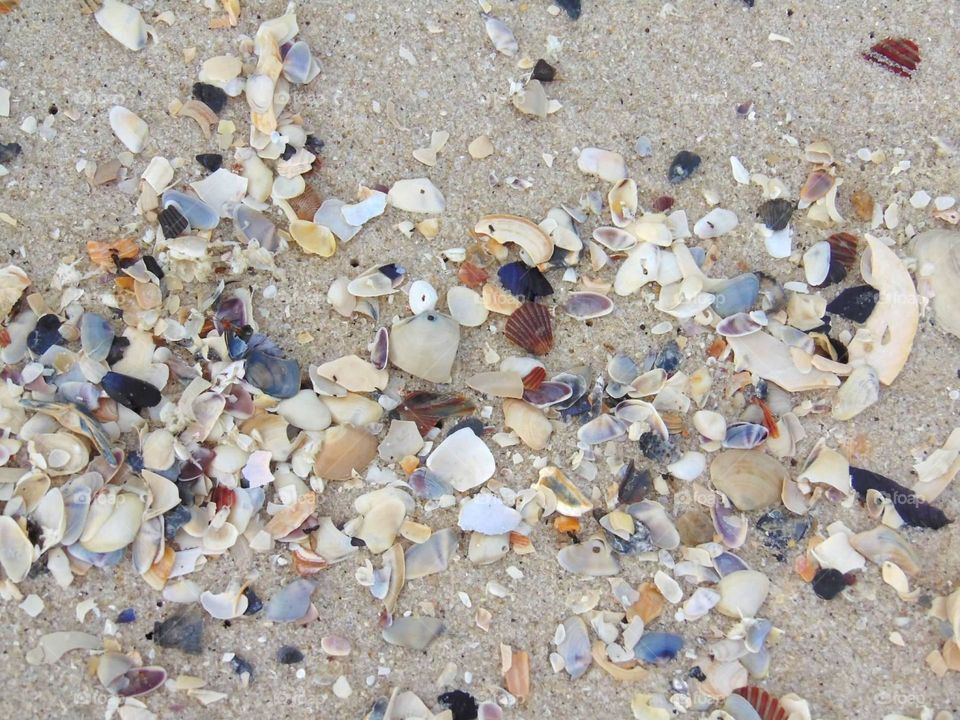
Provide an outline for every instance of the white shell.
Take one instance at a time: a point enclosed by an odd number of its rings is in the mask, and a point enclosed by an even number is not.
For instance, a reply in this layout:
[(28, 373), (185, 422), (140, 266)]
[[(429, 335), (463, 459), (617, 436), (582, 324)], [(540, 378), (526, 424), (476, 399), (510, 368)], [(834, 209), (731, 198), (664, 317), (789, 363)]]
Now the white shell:
[(460, 326), (450, 317), (434, 311), (427, 311), (395, 324), (390, 328), (389, 347), (389, 359), (394, 366), (415, 376), (433, 382), (446, 383), (451, 381), (453, 365), (455, 361), (460, 339)]
[(470, 288), (463, 286), (454, 286), (448, 290), (446, 298), (448, 309), (451, 315), (461, 326), (472, 327), (477, 327), (481, 325), (487, 320), (489, 313), (483, 302), (481, 295)]
[(515, 530), (522, 521), (521, 514), (512, 508), (506, 506), (500, 498), (490, 493), (482, 493), (464, 502), (460, 509), (458, 524), (463, 531), (476, 532), (486, 535), (501, 535)]
[(628, 172), (623, 156), (615, 152), (593, 147), (588, 147), (581, 150), (578, 160), (578, 167), (582, 173), (596, 176), (610, 183), (617, 183), (627, 178)]
[(737, 227), (738, 223), (737, 215), (733, 211), (722, 208), (714, 208), (694, 224), (694, 232), (696, 236), (702, 239), (707, 239), (719, 237), (730, 232)]
[(438, 298), (437, 291), (430, 283), (423, 280), (417, 280), (411, 284), (408, 295), (410, 309), (416, 316), (422, 312), (435, 309)]
[(722, 614), (735, 619), (746, 618), (754, 618), (768, 595), (770, 586), (770, 579), (762, 572), (751, 570), (741, 570), (728, 574), (722, 578), (715, 589), (720, 595), (720, 599), (716, 606), (718, 611)]
[(849, 420), (855, 417), (878, 401), (880, 381), (876, 372), (870, 365), (863, 365), (853, 370), (838, 390), (834, 399), (831, 413), (834, 419), (844, 421)]
[(790, 256), (792, 252), (792, 241), (793, 231), (792, 227), (788, 226), (781, 230), (774, 232), (764, 232), (764, 241), (766, 250), (771, 257), (779, 259), (785, 258)]
[(26, 534), (12, 517), (6, 516), (0, 516), (0, 563), (6, 575), (12, 582), (17, 583), (26, 578), (34, 559), (34, 548)]
[(825, 241), (820, 241), (809, 248), (802, 257), (805, 276), (807, 283), (814, 287), (821, 285), (826, 279), (830, 269), (831, 249), (829, 242)]
[(436, 188), (430, 180), (426, 178), (403, 179), (394, 183), (389, 192), (387, 198), (390, 205), (400, 210), (417, 213), (433, 214), (442, 213), (445, 208), (445, 200), (440, 190)]
[(303, 389), (292, 397), (281, 401), (276, 408), (279, 415), (293, 426), (306, 431), (318, 431), (326, 429), (331, 424), (331, 414), (328, 408), (313, 390)]
[(349, 225), (358, 227), (375, 217), (382, 215), (385, 210), (387, 202), (387, 194), (377, 191), (369, 191), (369, 194), (364, 198), (356, 203), (343, 205), (340, 210), (344, 218)]
[(451, 434), (440, 443), (427, 459), (426, 466), (433, 471), (443, 480), (449, 483), (459, 492), (465, 492), (481, 485), (491, 478), (497, 469), (493, 455), (485, 443), (469, 428), (465, 427)]
[(497, 51), (507, 56), (512, 57), (516, 55), (519, 49), (517, 40), (513, 32), (503, 21), (496, 17), (488, 14), (483, 14), (484, 25), (487, 34)]
[(147, 26), (142, 17), (140, 11), (118, 0), (104, 0), (103, 4), (94, 15), (96, 21), (104, 31), (127, 48), (134, 51), (142, 50), (147, 45), (148, 31)]
[(109, 112), (109, 122), (114, 133), (127, 149), (136, 154), (141, 152), (144, 148), (149, 134), (149, 129), (145, 121), (128, 109), (118, 105), (111, 108)]
[(220, 168), (214, 173), (201, 180), (190, 184), (199, 197), (223, 218), (230, 215), (231, 205), (241, 201), (246, 193), (249, 181), (245, 177), (235, 174), (224, 168)]

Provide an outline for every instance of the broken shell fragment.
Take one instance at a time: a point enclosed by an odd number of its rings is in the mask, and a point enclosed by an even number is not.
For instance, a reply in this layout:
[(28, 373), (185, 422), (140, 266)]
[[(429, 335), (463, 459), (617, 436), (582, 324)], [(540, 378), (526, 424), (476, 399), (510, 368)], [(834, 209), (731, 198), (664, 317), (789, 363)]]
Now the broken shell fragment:
[(482, 12), (481, 16), (484, 22), (485, 31), (497, 51), (509, 57), (515, 56), (519, 50), (519, 46), (516, 38), (514, 34), (511, 30), (503, 21), (496, 17)]
[(766, 575), (758, 571), (750, 570), (741, 570), (724, 576), (716, 586), (716, 590), (720, 595), (720, 599), (716, 607), (721, 614), (737, 619), (755, 617), (760, 608), (766, 600), (770, 587), (770, 580)]
[(93, 15), (99, 26), (113, 38), (130, 50), (139, 51), (146, 47), (148, 38), (147, 26), (139, 10), (117, 0), (106, 0)]
[(591, 647), (586, 625), (580, 617), (573, 616), (566, 619), (558, 630), (558, 635), (561, 639), (557, 643), (557, 651), (563, 662), (563, 667), (574, 680), (584, 674), (589, 667), (592, 661)]
[(426, 466), (442, 480), (449, 483), (459, 492), (466, 492), (484, 483), (492, 477), (496, 470), (496, 464), (490, 449), (470, 428), (463, 428), (451, 434), (438, 445), (427, 459)]
[(924, 294), (931, 295), (937, 325), (955, 336), (960, 337), (960, 316), (955, 309), (960, 306), (960, 233), (942, 230), (932, 230), (919, 234), (913, 241), (913, 250), (917, 260), (917, 277), (920, 288), (929, 288)]
[(496, 397), (521, 399), (524, 395), (524, 385), (523, 378), (515, 372), (498, 371), (500, 372), (485, 372), (474, 375), (467, 379), (466, 384), (479, 392)]
[(581, 150), (578, 159), (578, 167), (582, 173), (596, 176), (605, 181), (612, 183), (617, 183), (627, 178), (628, 172), (624, 158), (618, 153), (593, 147), (588, 147)]
[(383, 639), (390, 644), (421, 651), (425, 650), (444, 633), (445, 627), (440, 619), (429, 617), (404, 616), (394, 618), (391, 624), (383, 628), (382, 633)]
[(17, 584), (26, 578), (34, 559), (34, 547), (27, 535), (14, 518), (0, 514), (0, 563), (8, 579)]
[(435, 311), (428, 311), (394, 324), (390, 330), (389, 353), (390, 362), (395, 366), (415, 376), (432, 382), (447, 383), (452, 380), (452, 370), (460, 340), (460, 325), (450, 317)]
[(744, 511), (749, 511), (769, 508), (780, 501), (783, 485), (788, 477), (787, 471), (778, 461), (761, 451), (741, 450), (727, 450), (717, 455), (710, 466), (711, 481), (716, 488), (728, 496), (737, 508)]
[(614, 226), (625, 227), (634, 219), (638, 206), (637, 184), (634, 180), (627, 178), (616, 183), (608, 194), (608, 202)]
[(411, 546), (406, 552), (404, 562), (406, 580), (412, 580), (445, 571), (453, 554), (459, 543), (459, 533), (453, 528), (444, 528), (431, 534), (430, 538), (422, 543)]
[(134, 154), (140, 153), (145, 147), (149, 131), (147, 124), (138, 116), (123, 106), (115, 106), (110, 109), (109, 118), (110, 125), (114, 133), (124, 146)]
[(487, 493), (482, 493), (464, 502), (461, 506), (458, 521), (459, 528), (467, 532), (476, 532), (486, 535), (500, 535), (511, 532), (517, 528), (522, 521), (520, 513), (504, 504), (497, 496)]
[(469, 327), (477, 327), (481, 325), (487, 320), (489, 313), (483, 302), (481, 295), (468, 287), (460, 286), (454, 286), (448, 290), (446, 298), (448, 309), (452, 318), (462, 326)]
[(868, 365), (863, 365), (853, 370), (838, 390), (833, 402), (831, 413), (835, 419), (843, 421), (852, 419), (874, 404), (879, 401), (880, 382), (876, 370)]
[(556, 498), (556, 511), (562, 515), (569, 517), (581, 517), (593, 509), (593, 505), (577, 486), (570, 481), (558, 468), (551, 466), (539, 470), (539, 477), (535, 487), (549, 489)]
[(636, 658), (650, 664), (662, 665), (676, 658), (683, 646), (683, 638), (677, 634), (664, 632), (646, 632), (632, 649)]
[(549, 420), (537, 407), (521, 400), (513, 399), (505, 399), (503, 403), (504, 423), (507, 428), (515, 431), (525, 445), (536, 451), (544, 449), (547, 445), (553, 428)]
[(694, 224), (694, 232), (700, 239), (710, 239), (719, 237), (728, 233), (735, 229), (738, 224), (738, 220), (737, 216), (733, 211), (722, 208), (714, 208)]
[(378, 444), (376, 436), (360, 428), (343, 425), (339, 425), (327, 429), (324, 434), (322, 446), (314, 461), (314, 471), (322, 478), (333, 480), (346, 480), (351, 478), (354, 472), (359, 472), (368, 466), (376, 456)]
[(560, 550), (557, 556), (558, 562), (563, 569), (574, 574), (597, 577), (614, 575), (620, 572), (620, 563), (605, 540), (599, 537), (594, 537), (584, 542), (567, 546)]
[(390, 205), (400, 210), (409, 212), (427, 214), (438, 214), (443, 212), (445, 208), (445, 200), (442, 194), (429, 179), (424, 178), (398, 180), (390, 189), (387, 198)]
[(554, 250), (554, 242), (540, 227), (524, 217), (513, 215), (487, 215), (480, 218), (475, 225), (474, 230), (478, 235), (490, 237), (497, 243), (501, 245), (512, 244), (519, 246), (526, 255), (530, 265), (539, 265), (548, 261), (552, 257)]

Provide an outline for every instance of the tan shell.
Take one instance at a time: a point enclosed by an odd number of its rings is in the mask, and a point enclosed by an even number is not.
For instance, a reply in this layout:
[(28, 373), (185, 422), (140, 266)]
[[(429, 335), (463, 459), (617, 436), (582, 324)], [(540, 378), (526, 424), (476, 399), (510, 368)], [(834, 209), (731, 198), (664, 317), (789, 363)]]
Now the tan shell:
[(524, 389), (523, 380), (519, 373), (506, 371), (482, 372), (472, 376), (466, 380), (468, 386), (479, 392), (496, 397), (520, 399), (523, 395)]
[(30, 279), (22, 269), (12, 264), (0, 269), (0, 319), (5, 319), (17, 302), (25, 289), (30, 285)]
[(17, 583), (26, 578), (34, 559), (34, 547), (24, 531), (14, 518), (7, 516), (0, 515), (0, 563), (6, 575), (12, 582)]
[(360, 471), (367, 467), (377, 455), (378, 442), (376, 436), (360, 428), (345, 426), (336, 426), (325, 430), (322, 447), (314, 462), (314, 471), (322, 478), (330, 480), (343, 480), (350, 479), (354, 471)]
[(873, 529), (850, 536), (850, 544), (855, 550), (875, 564), (881, 565), (885, 562), (892, 562), (909, 575), (916, 575), (920, 570), (919, 558), (906, 539), (895, 530), (886, 526), (880, 525)]
[(878, 240), (867, 236), (867, 247), (861, 259), (861, 273), (868, 283), (879, 290), (879, 300), (864, 326), (858, 329), (849, 346), (849, 363), (854, 366), (869, 365), (875, 369), (881, 382), (886, 385), (891, 384), (903, 369), (912, 348), (919, 323), (919, 302), (913, 282), (905, 266), (892, 250)]
[(539, 470), (539, 478), (535, 487), (548, 489), (555, 497), (556, 503), (556, 511), (564, 516), (573, 517), (581, 517), (593, 509), (593, 503), (557, 467), (549, 466)]
[(956, 312), (960, 304), (960, 233), (944, 230), (932, 230), (920, 234), (913, 240), (913, 249), (918, 262), (917, 272), (918, 282), (922, 289), (926, 283), (933, 300), (933, 306), (937, 325), (960, 338), (960, 313)]
[(85, 441), (70, 433), (64, 432), (38, 434), (28, 445), (31, 457), (38, 455), (43, 459), (43, 471), (51, 477), (56, 477), (77, 474), (85, 468), (89, 461), (89, 446)]
[(783, 485), (789, 476), (786, 470), (778, 461), (761, 451), (753, 450), (727, 450), (717, 455), (710, 466), (711, 481), (714, 487), (726, 494), (737, 508), (744, 511), (749, 511), (767, 508), (779, 503)]
[(507, 399), (503, 401), (504, 423), (506, 427), (515, 431), (525, 445), (536, 451), (543, 450), (548, 444), (553, 428), (548, 418), (536, 407), (521, 400)]
[(385, 370), (379, 370), (369, 362), (355, 355), (346, 355), (318, 366), (316, 370), (317, 374), (334, 382), (352, 392), (372, 392), (386, 388), (389, 378), (389, 373)]
[(725, 338), (736, 355), (736, 365), (738, 369), (746, 369), (778, 385), (789, 392), (798, 392), (839, 386), (840, 380), (835, 374), (814, 368), (804, 372), (797, 368), (788, 345), (765, 332), (761, 331), (742, 336)]
[(80, 544), (86, 549), (92, 552), (105, 553), (123, 548), (133, 542), (140, 528), (144, 507), (144, 501), (134, 493), (124, 492), (114, 486), (108, 486), (98, 494), (91, 505), (85, 526), (80, 538)]
[(613, 224), (618, 227), (626, 227), (635, 217), (638, 206), (637, 186), (634, 180), (627, 178), (616, 183), (608, 193), (608, 200)]
[(531, 264), (538, 265), (549, 260), (553, 253), (554, 247), (553, 240), (537, 225), (528, 219), (514, 215), (487, 215), (480, 218), (476, 224), (474, 230), (478, 235), (490, 237), (500, 245), (512, 243), (521, 247), (528, 257)]

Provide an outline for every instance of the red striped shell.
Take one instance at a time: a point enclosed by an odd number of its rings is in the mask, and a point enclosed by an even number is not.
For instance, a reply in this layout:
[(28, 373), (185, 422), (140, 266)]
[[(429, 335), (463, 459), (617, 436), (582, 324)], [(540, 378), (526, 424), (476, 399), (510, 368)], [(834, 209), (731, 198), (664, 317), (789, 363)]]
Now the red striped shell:
[(737, 694), (743, 697), (757, 712), (762, 720), (788, 720), (788, 715), (785, 709), (783, 708), (778, 699), (762, 688), (755, 686), (746, 686), (733, 691)]
[(872, 46), (869, 51), (863, 53), (864, 58), (902, 77), (911, 78), (918, 69), (921, 59), (917, 43), (907, 38), (900, 38), (888, 37)]
[(533, 391), (537, 390), (546, 378), (546, 370), (541, 366), (536, 366), (525, 376), (524, 376), (522, 381), (525, 390)]
[(508, 318), (505, 325), (504, 333), (508, 339), (528, 351), (536, 355), (545, 355), (552, 349), (554, 340), (551, 320), (549, 312), (545, 306), (532, 302), (526, 302), (512, 314)]
[(831, 235), (827, 240), (831, 249), (831, 261), (837, 262), (847, 270), (851, 270), (856, 262), (858, 252), (859, 238), (851, 233), (845, 232), (841, 232)]

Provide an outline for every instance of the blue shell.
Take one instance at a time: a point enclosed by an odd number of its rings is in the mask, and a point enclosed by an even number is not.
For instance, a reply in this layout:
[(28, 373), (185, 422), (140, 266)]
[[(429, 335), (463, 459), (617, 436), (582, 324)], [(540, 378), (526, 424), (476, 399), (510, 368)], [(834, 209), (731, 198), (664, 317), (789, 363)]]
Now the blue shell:
[(135, 412), (139, 412), (145, 408), (153, 407), (160, 403), (162, 397), (160, 391), (154, 386), (144, 381), (134, 377), (111, 371), (105, 374), (101, 381), (101, 385), (107, 395), (117, 402), (129, 408)]
[(745, 422), (738, 422), (732, 424), (727, 427), (726, 434), (723, 443), (724, 448), (748, 450), (752, 449), (763, 443), (767, 439), (769, 432), (765, 426), (753, 423)]
[(756, 304), (760, 289), (760, 281), (757, 275), (753, 273), (745, 273), (730, 279), (714, 290), (715, 300), (713, 307), (717, 314), (724, 318), (743, 312), (748, 312)]
[(249, 353), (246, 364), (245, 381), (270, 396), (283, 399), (293, 397), (300, 390), (301, 380), (301, 372), (299, 364), (294, 359), (283, 359), (270, 354), (264, 350), (259, 348)]
[(98, 314), (90, 312), (85, 312), (81, 319), (80, 327), (81, 345), (88, 358), (95, 361), (102, 362), (108, 357), (114, 338), (114, 332), (108, 320)]
[(634, 648), (634, 652), (636, 659), (652, 664), (664, 664), (674, 659), (683, 647), (684, 642), (682, 637), (673, 633), (659, 632), (649, 632), (644, 634)]
[(498, 271), (498, 276), (503, 287), (515, 296), (529, 300), (553, 294), (553, 289), (546, 277), (535, 267), (530, 267), (521, 261), (516, 261), (503, 265)]

